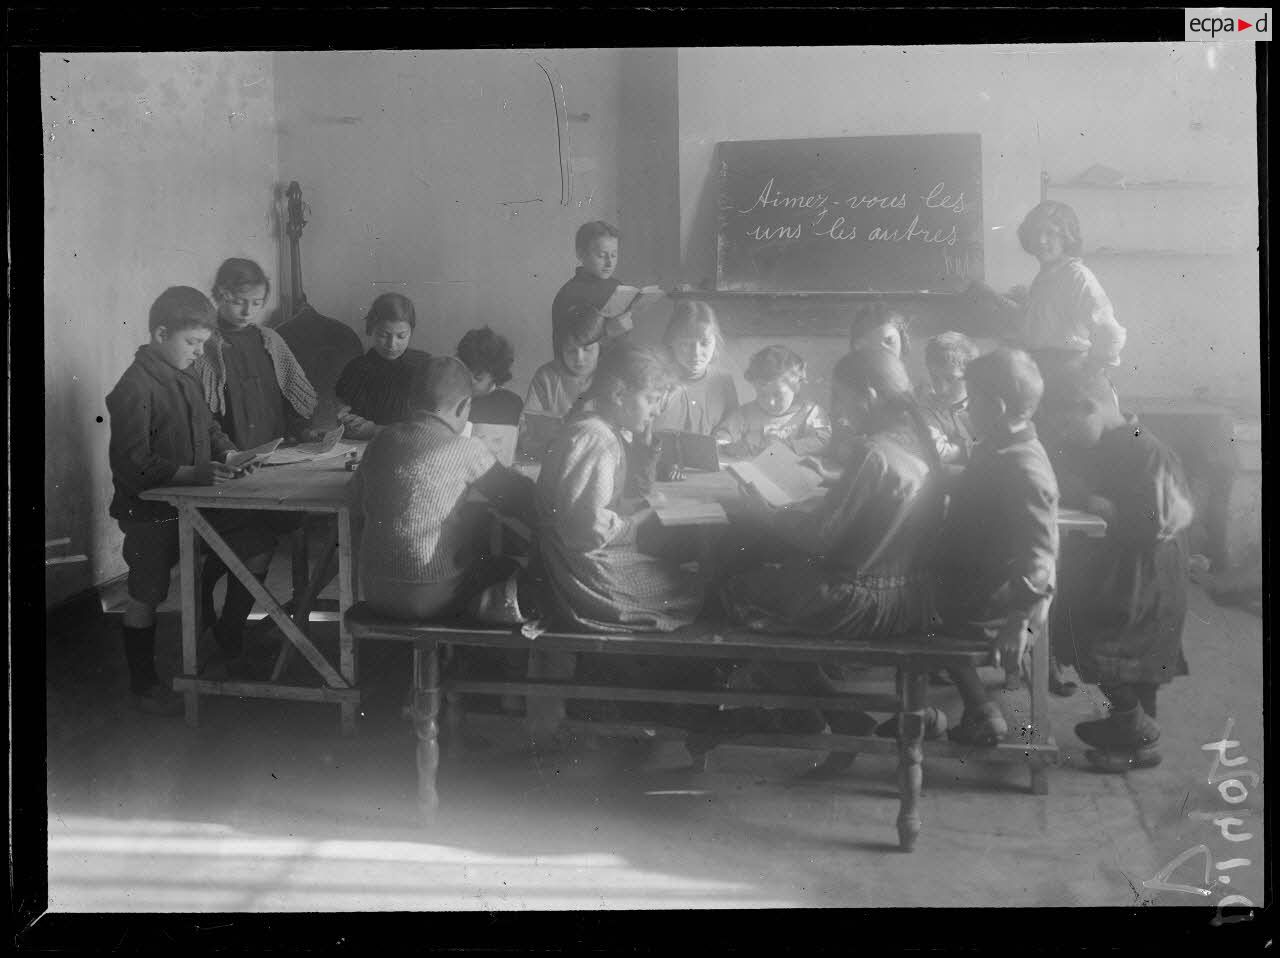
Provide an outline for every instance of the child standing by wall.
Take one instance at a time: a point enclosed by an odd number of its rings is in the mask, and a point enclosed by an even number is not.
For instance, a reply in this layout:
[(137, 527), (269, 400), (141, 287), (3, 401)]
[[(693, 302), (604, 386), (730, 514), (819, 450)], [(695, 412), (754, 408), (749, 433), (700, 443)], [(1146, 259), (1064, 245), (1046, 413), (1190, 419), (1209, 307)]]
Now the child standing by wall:
[(652, 508), (622, 497), (628, 474), (628, 448), (634, 436), (647, 431), (673, 379), (664, 357), (653, 349), (620, 343), (606, 351), (589, 389), (546, 455), (537, 485), (538, 531), (537, 547), (555, 616), (568, 627), (593, 631), (670, 631), (692, 622), (701, 606), (703, 593), (697, 577), (668, 561), (639, 552), (636, 545), (637, 531), (647, 522), (656, 521)]
[(975, 436), (967, 408), (968, 402), (965, 375), (967, 365), (980, 354), (975, 343), (961, 333), (948, 331), (931, 338), (925, 345), (925, 362), (930, 382), (921, 385), (917, 391), (922, 411), (934, 434), (940, 457), (944, 464), (962, 464), (967, 461)]
[[(613, 276), (618, 264), (620, 235), (615, 226), (603, 221), (593, 221), (581, 225), (575, 236), (575, 250), (581, 265), (576, 269), (575, 274), (558, 292), (552, 303), (553, 330), (577, 308), (586, 307), (599, 311), (604, 307), (621, 283)], [(606, 320), (604, 336), (611, 339), (623, 335), (633, 327), (630, 312)]]
[(338, 421), (343, 424), (345, 437), (360, 440), (371, 439), (381, 428), (408, 418), (410, 411), (409, 393), (414, 377), (430, 358), (427, 352), (409, 347), (416, 325), (416, 313), (411, 301), (401, 294), (387, 293), (376, 297), (365, 319), (365, 329), (373, 344), (366, 354), (351, 361), (343, 370), (335, 387), (335, 394), (339, 402)]
[(656, 429), (675, 430), (709, 435), (739, 404), (732, 374), (714, 364), (723, 339), (714, 312), (707, 303), (696, 300), (679, 300), (664, 335), (664, 343), (669, 350), (674, 368), (678, 371), (678, 381), (655, 425)]
[(713, 433), (726, 456), (744, 458), (757, 455), (773, 442), (781, 442), (799, 455), (816, 454), (827, 446), (831, 438), (831, 427), (825, 411), (815, 402), (799, 398), (798, 391), (806, 376), (805, 362), (795, 353), (781, 344), (763, 348), (751, 357), (745, 377), (755, 387), (756, 399), (731, 412)]
[[(939, 544), (937, 605), (946, 631), (961, 637), (980, 637), (997, 643), (1006, 667), (1017, 664), (1043, 622), (1043, 607), (1054, 591), (1059, 540), (1057, 523), (1058, 489), (1053, 469), (1031, 422), (1044, 388), (1037, 366), (1025, 352), (1003, 348), (974, 360), (967, 368), (970, 407), (974, 426), (980, 439), (965, 470), (951, 488), (951, 501)], [(1008, 725), (997, 703), (991, 701), (975, 668), (950, 670), (965, 705), (962, 720), (949, 734), (954, 741), (975, 746), (995, 744), (1008, 733)]]
[(472, 398), (470, 421), (477, 424), (517, 426), (524, 404), (516, 393), (502, 387), (512, 378), (511, 370), (514, 360), (514, 349), (507, 339), (486, 326), (466, 332), (458, 344), (456, 354), (472, 373)]
[(491, 502), (531, 524), (533, 482), (500, 465), (481, 441), (460, 435), (470, 412), (472, 381), (470, 370), (455, 357), (438, 357), (427, 361), (415, 374), (408, 397), (412, 416), (380, 430), (368, 447), (347, 492), (355, 514), (363, 519), (359, 564), (364, 598), (378, 613), (404, 619), (422, 619), (462, 610), (469, 598), (513, 570), (497, 562), (477, 566), (479, 533), (465, 504), (470, 490), (478, 490)]
[[(189, 370), (214, 331), (215, 308), (201, 292), (189, 287), (172, 287), (153, 303), (149, 316), (150, 342), (138, 350), (134, 360), (106, 399), (111, 423), (110, 456), (114, 493), (109, 509), (124, 534), (123, 556), (128, 568), (128, 601), (123, 618), (123, 637), (133, 699), (139, 710), (170, 716), (182, 712), (182, 699), (160, 683), (154, 665), (156, 609), (168, 595), (171, 571), (179, 557), (177, 511), (167, 503), (144, 501), (138, 495), (150, 488), (178, 484), (204, 485), (229, 480), (237, 474), (224, 460), (236, 448), (213, 418), (198, 381)], [(241, 513), (213, 510), (206, 517), (254, 573), (265, 572), (276, 537)]]
[(1077, 737), (1095, 749), (1088, 757), (1101, 768), (1116, 771), (1157, 764), (1161, 757), (1153, 747), (1161, 732), (1155, 721), (1157, 688), (1188, 671), (1181, 641), (1187, 606), (1188, 558), (1186, 531), (1192, 519), (1191, 501), (1178, 457), (1131, 416), (1121, 415), (1108, 382), (1082, 370), (1075, 376), (1047, 383), (1043, 418), (1062, 484), (1065, 505), (1099, 514), (1109, 523), (1105, 539), (1066, 543), (1062, 554), (1063, 588), (1054, 608), (1054, 636), (1059, 661), (1074, 664), (1084, 681), (1097, 683), (1112, 704), (1110, 716), (1076, 726)]

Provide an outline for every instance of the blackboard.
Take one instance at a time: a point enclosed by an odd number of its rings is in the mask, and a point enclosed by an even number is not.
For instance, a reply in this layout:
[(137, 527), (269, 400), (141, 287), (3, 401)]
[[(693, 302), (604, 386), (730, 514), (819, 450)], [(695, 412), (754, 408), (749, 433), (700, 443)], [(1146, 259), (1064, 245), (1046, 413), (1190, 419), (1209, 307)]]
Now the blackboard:
[(947, 293), (962, 290), (970, 280), (983, 280), (983, 241), (981, 199), (981, 143), (979, 134), (933, 134), (815, 139), (721, 142), (717, 149), (719, 221), (716, 288), (723, 291)]

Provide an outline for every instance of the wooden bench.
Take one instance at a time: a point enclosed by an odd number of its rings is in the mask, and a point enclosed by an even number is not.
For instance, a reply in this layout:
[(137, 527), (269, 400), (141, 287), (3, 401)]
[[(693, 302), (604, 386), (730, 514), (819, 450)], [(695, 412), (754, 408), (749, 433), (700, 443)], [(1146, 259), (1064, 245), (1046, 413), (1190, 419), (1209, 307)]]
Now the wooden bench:
[[(932, 636), (910, 637), (882, 643), (690, 629), (664, 634), (585, 634), (545, 632), (531, 640), (513, 628), (406, 622), (380, 618), (359, 602), (346, 616), (353, 639), (406, 641), (414, 644), (411, 715), (417, 737), (418, 798), (425, 819), (432, 822), (438, 804), (439, 720), (443, 701), (446, 736), (451, 751), (460, 747), (464, 694), (542, 696), (551, 698), (840, 710), (863, 709), (898, 713), (898, 740), (835, 734), (757, 734), (717, 737), (717, 744), (773, 748), (782, 747), (848, 753), (899, 754), (900, 811), (897, 822), (900, 846), (912, 850), (920, 830), (919, 799), (922, 777), (924, 723), (929, 673), (960, 665), (989, 666), (992, 653), (987, 645)], [(644, 689), (535, 679), (482, 681), (442, 676), (440, 650), (450, 646), (529, 651), (825, 663), (858, 666), (891, 666), (899, 670), (898, 695), (870, 700), (866, 694), (819, 696), (719, 690)], [(1030, 722), (1013, 730), (1008, 741), (991, 748), (961, 747), (945, 741), (929, 742), (930, 755), (959, 757), (978, 762), (1021, 762), (1029, 766), (1032, 793), (1047, 794), (1047, 767), (1057, 762), (1058, 749), (1050, 733), (1048, 710), (1048, 662), (1042, 646), (1032, 651)]]

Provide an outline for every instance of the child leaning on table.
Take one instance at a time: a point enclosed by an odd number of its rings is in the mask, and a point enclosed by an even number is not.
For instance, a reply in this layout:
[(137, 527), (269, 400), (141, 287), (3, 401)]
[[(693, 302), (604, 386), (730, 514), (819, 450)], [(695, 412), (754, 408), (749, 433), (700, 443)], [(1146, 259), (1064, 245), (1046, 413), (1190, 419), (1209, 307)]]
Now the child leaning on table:
[[(208, 405), (222, 429), (239, 449), (249, 450), (277, 439), (311, 441), (321, 434), (309, 425), (317, 403), (316, 391), (284, 339), (273, 330), (259, 326), (270, 292), (270, 281), (256, 261), (234, 257), (223, 262), (217, 271), (212, 292), (218, 311), (216, 331), (193, 368), (203, 387)], [(235, 661), (240, 661), (244, 643), (243, 624), (254, 603), (252, 594), (236, 576), (228, 576), (221, 631), (217, 633), (221, 651)], [(207, 619), (213, 616), (215, 584), (227, 571), (217, 555), (210, 555), (203, 571), (201, 600)], [(303, 516), (294, 512), (254, 512), (255, 520), (278, 536), (293, 532), (303, 524)], [(265, 579), (265, 568), (258, 578)]]
[(1100, 515), (1108, 522), (1105, 538), (1066, 543), (1062, 554), (1063, 586), (1055, 603), (1053, 621), (1064, 624), (1053, 632), (1059, 662), (1075, 665), (1084, 681), (1098, 684), (1112, 705), (1109, 717), (1076, 725), (1076, 736), (1095, 749), (1086, 756), (1105, 771), (1119, 771), (1158, 764), (1160, 757), (1153, 747), (1161, 732), (1155, 721), (1158, 687), (1188, 672), (1181, 641), (1187, 609), (1188, 549), (1186, 533), (1194, 511), (1178, 456), (1133, 417), (1120, 414), (1110, 383), (1087, 370), (1048, 382), (1041, 420), (1062, 482), (1064, 504)]
[[(128, 567), (128, 601), (123, 618), (123, 639), (134, 704), (143, 711), (169, 715), (182, 711), (182, 699), (160, 684), (154, 666), (155, 612), (168, 594), (171, 570), (179, 558), (178, 518), (175, 509), (167, 503), (141, 500), (140, 492), (166, 485), (204, 485), (226, 481), (238, 473), (224, 463), (235, 447), (211, 414), (198, 380), (189, 370), (214, 331), (215, 309), (202, 293), (190, 287), (171, 287), (154, 300), (149, 317), (150, 341), (138, 349), (135, 358), (106, 399), (111, 429), (109, 452), (114, 492), (109, 511), (124, 533), (123, 557)], [(212, 510), (205, 516), (254, 574), (265, 573), (276, 536), (244, 513)]]
[[(937, 561), (937, 607), (946, 632), (962, 637), (978, 636), (996, 643), (1006, 668), (1017, 665), (1042, 623), (1044, 606), (1055, 590), (1058, 547), (1058, 487), (1052, 466), (1032, 423), (1044, 386), (1035, 363), (1024, 351), (1002, 348), (973, 360), (966, 369), (970, 415), (979, 440), (965, 469), (952, 486), (949, 508), (940, 538)], [(961, 722), (949, 732), (953, 741), (971, 745), (992, 745), (1008, 734), (1008, 725), (998, 705), (990, 699), (974, 666), (949, 670), (965, 704)]]
[(799, 398), (798, 391), (807, 376), (804, 360), (785, 346), (771, 345), (755, 353), (749, 362), (746, 378), (755, 388), (756, 399), (731, 412), (713, 433), (725, 456), (740, 458), (754, 457), (774, 442), (782, 443), (799, 455), (815, 454), (827, 447), (831, 438), (831, 425), (825, 412), (816, 402)]
[(383, 427), (406, 418), (409, 413), (409, 394), (414, 375), (430, 359), (429, 354), (409, 346), (416, 326), (416, 313), (412, 301), (399, 293), (384, 293), (374, 300), (365, 318), (365, 328), (372, 341), (372, 346), (365, 354), (350, 361), (344, 368), (335, 386), (335, 394), (340, 404), (336, 417), (344, 428), (344, 437), (360, 440), (370, 439)]
[(532, 481), (501, 465), (481, 441), (462, 435), (472, 402), (472, 377), (468, 367), (455, 357), (434, 357), (415, 376), (410, 389), (410, 418), (383, 428), (369, 444), (347, 494), (355, 517), (362, 521), (359, 562), (363, 598), (377, 613), (399, 619), (422, 619), (461, 613), (470, 599), (514, 571), (513, 564), (481, 555), (481, 511), (467, 502), (472, 491), (478, 492), (497, 508), (532, 524)]

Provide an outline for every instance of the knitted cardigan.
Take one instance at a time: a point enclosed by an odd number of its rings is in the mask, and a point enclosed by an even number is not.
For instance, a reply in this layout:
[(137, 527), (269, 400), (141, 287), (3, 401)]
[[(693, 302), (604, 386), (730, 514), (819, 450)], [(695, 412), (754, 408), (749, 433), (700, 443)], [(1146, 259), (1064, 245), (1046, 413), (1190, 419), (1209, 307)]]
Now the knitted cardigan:
[[(302, 367), (283, 338), (273, 330), (259, 326), (265, 348), (271, 359), (280, 389), (285, 398), (300, 416), (309, 417), (314, 413), (317, 403), (317, 394)], [(201, 358), (193, 365), (193, 371), (199, 378), (211, 411), (216, 415), (222, 415), (226, 410), (224, 395), (227, 377), (225, 362), (222, 353), (226, 341), (216, 332)]]

